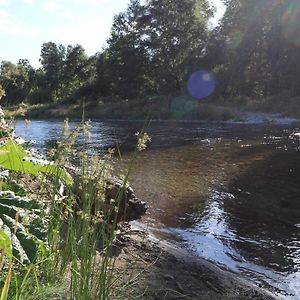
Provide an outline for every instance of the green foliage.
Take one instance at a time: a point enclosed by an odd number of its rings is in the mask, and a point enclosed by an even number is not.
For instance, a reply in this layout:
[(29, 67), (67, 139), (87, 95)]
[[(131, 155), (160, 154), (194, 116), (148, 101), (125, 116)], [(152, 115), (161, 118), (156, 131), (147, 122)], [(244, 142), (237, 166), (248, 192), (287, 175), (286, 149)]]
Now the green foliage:
[(62, 92), (61, 87), (62, 82), (61, 82), (63, 74), (63, 67), (65, 56), (65, 48), (62, 44), (57, 46), (54, 42), (43, 43), (41, 53), (41, 58), (42, 70), (44, 71), (42, 83), (42, 88), (46, 89), (48, 96), (49, 100), (53, 100), (51, 101), (57, 102), (61, 96)]
[(28, 60), (20, 60), (18, 64), (14, 64), (10, 62), (6, 61), (2, 61), (0, 68), (1, 72), (0, 73), (0, 81), (2, 85), (3, 90), (5, 90), (5, 94), (0, 92), (0, 98), (1, 100), (1, 95), (6, 97), (3, 98), (10, 104), (14, 104), (19, 103), (26, 100), (31, 90), (33, 81), (32, 83), (34, 73), (34, 69), (29, 64)]
[(10, 259), (12, 259), (12, 246), (11, 241), (9, 237), (6, 232), (2, 229), (0, 227), (0, 254), (1, 252), (3, 253)]
[[(139, 0), (132, 0), (126, 11), (115, 16), (111, 31), (111, 35), (107, 42), (108, 46), (94, 56), (88, 57), (81, 45), (68, 45), (67, 47), (50, 42), (44, 43), (42, 47), (40, 61), (43, 66), (35, 71), (28, 62), (23, 60), (17, 65), (4, 61), (0, 74), (0, 82), (6, 80), (7, 94), (4, 99), (10, 103), (15, 103), (27, 100), (32, 103), (61, 102), (68, 102), (88, 98), (94, 100), (99, 97), (112, 97), (117, 99), (134, 99), (148, 95), (177, 95), (184, 91), (186, 79), (190, 72), (201, 65), (209, 31), (208, 19), (213, 15), (208, 0), (176, 0), (172, 1), (164, 0), (151, 0), (141, 4)], [(21, 95), (15, 95), (18, 90)]]
[(8, 128), (0, 128), (0, 138), (6, 138), (10, 136), (11, 132), (12, 131)]
[(299, 86), (299, 76), (296, 75), (300, 69), (299, 58), (299, 28), (298, 23), (300, 15), (299, 2), (291, 0), (289, 1), (255, 0), (251, 1), (243, 0), (225, 0), (226, 11), (220, 25), (213, 33), (208, 50), (210, 65), (214, 69), (217, 65), (218, 73), (218, 94), (220, 94), (225, 98), (230, 98), (243, 95), (244, 96), (262, 100), (264, 98), (282, 93), (282, 91), (287, 90), (291, 91), (292, 96), (299, 95), (300, 91)]
[(0, 100), (4, 95), (5, 97), (5, 91), (1, 83), (0, 86)]
[(159, 94), (168, 94), (175, 95), (184, 92), (188, 75), (197, 68), (201, 67), (202, 55), (208, 36), (208, 23), (209, 17), (213, 15), (206, 0), (177, 0), (173, 1), (163, 0), (151, 0), (146, 7), (146, 16), (149, 16), (148, 22), (143, 23), (146, 37), (146, 43), (149, 48), (149, 53), (151, 53), (151, 77), (155, 80)]
[(198, 101), (190, 97), (186, 97), (182, 96), (181, 97), (177, 97), (172, 101), (171, 108), (172, 117), (178, 120), (196, 118), (193, 115), (196, 111), (198, 105)]
[[(115, 16), (107, 46), (94, 56), (88, 57), (81, 45), (71, 45), (65, 46), (49, 42), (43, 44), (40, 59), (42, 67), (36, 70), (32, 68), (27, 60), (20, 60), (17, 65), (3, 60), (0, 69), (0, 95), (9, 105), (27, 101), (34, 103), (55, 103), (60, 102), (77, 105), (83, 101), (89, 102), (96, 107), (99, 99), (112, 99), (115, 103), (127, 99), (131, 101), (148, 96), (166, 96), (175, 97), (184, 95), (188, 77), (193, 71), (203, 68), (215, 72), (217, 84), (215, 92), (215, 98), (227, 100), (238, 97), (246, 97), (261, 101), (288, 90), (292, 98), (300, 96), (300, 80), (298, 74), (300, 69), (299, 40), (300, 33), (298, 23), (300, 15), (299, 3), (294, 0), (283, 1), (275, 0), (223, 0), (226, 11), (218, 27), (212, 28), (209, 21), (214, 12), (208, 0), (151, 0), (145, 1), (131, 0), (126, 11)], [(111, 116), (123, 117), (118, 112)]]
[(178, 94), (185, 89), (185, 82), (188, 75), (201, 60), (201, 54), (204, 48), (208, 35), (208, 20), (212, 13), (206, 0), (177, 0), (173, 1), (161, 0), (152, 0), (143, 5), (138, 1), (134, 0), (129, 3), (127, 11), (116, 16), (111, 31), (111, 36), (108, 42), (109, 47), (105, 51), (105, 56), (100, 57), (102, 69), (97, 68), (98, 79), (110, 81), (110, 92), (118, 95), (122, 98), (132, 98), (148, 94)]
[(46, 237), (46, 231), (45, 224), (40, 217), (41, 212), (41, 208), (38, 202), (24, 197), (16, 196), (12, 191), (0, 191), (0, 227), (12, 241), (14, 257), (15, 256), (23, 262), (29, 262), (35, 259), (39, 246)]
[[(112, 199), (107, 197), (107, 190), (112, 174), (112, 151), (103, 157), (91, 156), (87, 155), (87, 143), (78, 154), (72, 147), (79, 131), (79, 127), (68, 133), (66, 121), (65, 126), (66, 139), (63, 146), (58, 149), (57, 161), (64, 163), (70, 159), (68, 155), (75, 153), (79, 155), (79, 172), (75, 174), (76, 184), (72, 185), (66, 185), (63, 196), (60, 190), (59, 179), (71, 181), (70, 175), (55, 164), (39, 160), (26, 158), (29, 154), (19, 145), (12, 140), (8, 140), (0, 149), (0, 165), (4, 168), (17, 172), (35, 175), (40, 189), (37, 193), (38, 201), (26, 198), (24, 189), (7, 175), (8, 171), (0, 172), (0, 254), (3, 249), (13, 258), (5, 268), (6, 274), (1, 273), (0, 282), (5, 282), (0, 299), (41, 299), (47, 295), (51, 298), (57, 297), (75, 299), (125, 299), (124, 294), (125, 286), (120, 287), (120, 274), (115, 274), (114, 269), (115, 258), (113, 256), (116, 236), (117, 224), (122, 213), (124, 197), (128, 176), (127, 171), (122, 182), (116, 183), (117, 193)], [(139, 148), (144, 149), (144, 143), (150, 139), (146, 134), (140, 134)], [(84, 135), (89, 136), (89, 122), (82, 123), (82, 130)], [(45, 180), (38, 173), (48, 174), (53, 180)], [(49, 165), (54, 168), (43, 169)], [(61, 288), (54, 290), (53, 286)], [(10, 285), (10, 278), (14, 279)], [(47, 202), (47, 210), (44, 209)], [(0, 271), (2, 266), (0, 260)]]
[(41, 173), (51, 175), (61, 179), (68, 184), (72, 184), (72, 177), (62, 168), (56, 165), (52, 162), (34, 158), (29, 155), (22, 147), (12, 140), (8, 140), (4, 145), (0, 147), (0, 166), (13, 171), (20, 172), (37, 176)]
[[(0, 228), (4, 229), (7, 234), (11, 237), (14, 249), (14, 254), (23, 261), (32, 261), (36, 256), (41, 240), (45, 240), (46, 236), (45, 222), (40, 218), (41, 208), (38, 202), (26, 198), (24, 189), (18, 184), (12, 181), (5, 180), (1, 182), (0, 203)], [(72, 177), (63, 169), (50, 162), (28, 157), (27, 152), (13, 140), (8, 140), (4, 145), (0, 147), (0, 164), (3, 168), (11, 170), (16, 172), (20, 172), (37, 176), (41, 173), (46, 174), (64, 181), (68, 184), (72, 184)]]
[(26, 196), (26, 190), (19, 184), (14, 180), (9, 180), (6, 178), (7, 179), (3, 179), (3, 181), (0, 181), (0, 190), (3, 191), (12, 191), (16, 194), (15, 195), (23, 197)]

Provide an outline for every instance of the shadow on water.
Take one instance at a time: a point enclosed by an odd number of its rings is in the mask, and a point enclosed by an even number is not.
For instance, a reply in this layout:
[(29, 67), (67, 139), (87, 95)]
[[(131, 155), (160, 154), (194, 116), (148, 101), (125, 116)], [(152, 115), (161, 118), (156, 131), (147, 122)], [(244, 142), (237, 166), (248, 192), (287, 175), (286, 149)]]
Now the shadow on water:
[(253, 140), (223, 142), (207, 145), (193, 145), (141, 153), (136, 162), (131, 175), (131, 182), (139, 197), (146, 200), (150, 205), (149, 214), (143, 221), (161, 237), (172, 240), (202, 256), (236, 272), (242, 273), (258, 283), (267, 286), (273, 286), (280, 295), (300, 297), (299, 291), (300, 245), (299, 239), (300, 229), (300, 204), (299, 200), (300, 188), (300, 153), (298, 147), (285, 136), (280, 139), (272, 138), (264, 138), (258, 142)]
[[(299, 153), (289, 152), (287, 151), (271, 155), (263, 161), (257, 161), (247, 170), (237, 178), (234, 178), (228, 187), (229, 192), (234, 196), (224, 203), (224, 210), (232, 216), (228, 221), (229, 225), (239, 236), (243, 236), (262, 241), (266, 241), (271, 240), (281, 244), (286, 244), (294, 233), (299, 234), (299, 229), (300, 203), (299, 199), (300, 191), (300, 157)], [(293, 267), (288, 264), (284, 267), (281, 263), (278, 267), (279, 270), (293, 271)], [(269, 251), (263, 251), (266, 255), (265, 259), (271, 258)]]
[(231, 247), (235, 249), (243, 259), (254, 264), (265, 267), (279, 274), (286, 274), (286, 278), (279, 284), (279, 288), (286, 290), (286, 286), (296, 297), (300, 297), (299, 289), (300, 287), (298, 280), (300, 268), (299, 251), (300, 221), (300, 152), (292, 149), (278, 149), (264, 158), (255, 156), (255, 160), (247, 168), (242, 168), (240, 174), (232, 179), (228, 186), (228, 191), (233, 196), (223, 201), (223, 209), (229, 217), (227, 220), (228, 227), (240, 238), (237, 240), (232, 239)]

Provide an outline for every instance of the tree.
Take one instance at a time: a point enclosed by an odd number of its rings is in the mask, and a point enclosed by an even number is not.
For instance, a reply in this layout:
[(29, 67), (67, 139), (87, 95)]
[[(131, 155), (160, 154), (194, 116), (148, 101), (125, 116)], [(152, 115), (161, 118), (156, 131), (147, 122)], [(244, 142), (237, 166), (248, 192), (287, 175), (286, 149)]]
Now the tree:
[(185, 87), (187, 77), (191, 71), (201, 67), (201, 61), (208, 36), (208, 19), (212, 16), (213, 12), (206, 0), (176, 0), (172, 1), (164, 0), (149, 0), (146, 8), (144, 20), (144, 43), (148, 50), (150, 58), (150, 63), (153, 74), (157, 79), (157, 92), (161, 94), (174, 94), (182, 92)]
[(144, 33), (140, 25), (139, 19), (144, 15), (145, 8), (136, 0), (132, 0), (126, 12), (115, 16), (111, 31), (111, 36), (108, 40), (108, 47), (99, 58), (97, 70), (98, 78), (105, 80), (108, 84), (108, 88), (112, 94), (117, 95), (123, 98), (135, 98), (142, 94), (148, 89), (147, 84), (148, 62), (148, 54), (142, 42)]
[(20, 60), (17, 65), (7, 61), (2, 61), (0, 68), (1, 72), (0, 73), (0, 81), (2, 84), (2, 89), (5, 90), (5, 95), (4, 100), (11, 104), (15, 104), (27, 100), (30, 94), (33, 87), (32, 80), (34, 75), (34, 71), (28, 61), (29, 60), (21, 59)]
[(84, 48), (80, 45), (73, 46), (69, 45), (67, 48), (65, 61), (64, 62), (63, 74), (61, 79), (64, 86), (64, 93), (65, 97), (73, 95), (77, 90), (86, 84), (88, 80), (93, 80), (95, 76), (95, 71), (93, 65), (93, 60), (88, 57), (85, 53)]
[(108, 41), (108, 47), (99, 58), (97, 72), (98, 78), (108, 82), (110, 92), (125, 98), (131, 98), (147, 94), (178, 94), (184, 90), (188, 74), (195, 69), (200, 68), (204, 50), (208, 35), (208, 21), (213, 12), (206, 0), (149, 0), (143, 5), (137, 0), (132, 0), (126, 12), (120, 14), (115, 17), (111, 32), (111, 36)]
[(47, 100), (52, 100), (57, 101), (63, 96), (62, 89), (62, 83), (64, 63), (66, 52), (65, 48), (62, 44), (57, 46), (54, 42), (49, 42), (42, 45), (41, 56), (40, 61), (42, 65), (42, 69), (44, 72), (44, 88), (47, 90), (48, 98)]
[(280, 0), (255, 0), (251, 1), (243, 0), (224, 0), (227, 8), (219, 29), (218, 34), (222, 41), (227, 54), (223, 62), (223, 67), (217, 69), (225, 70), (225, 76), (227, 79), (227, 93), (229, 88), (231, 95), (245, 95), (257, 98), (260, 98), (280, 93), (284, 90), (288, 88), (293, 95), (299, 94), (299, 76), (295, 76), (300, 70), (299, 54), (298, 47), (300, 43), (297, 39), (300, 33), (300, 29), (297, 23), (300, 17), (300, 11), (295, 0), (284, 1)]

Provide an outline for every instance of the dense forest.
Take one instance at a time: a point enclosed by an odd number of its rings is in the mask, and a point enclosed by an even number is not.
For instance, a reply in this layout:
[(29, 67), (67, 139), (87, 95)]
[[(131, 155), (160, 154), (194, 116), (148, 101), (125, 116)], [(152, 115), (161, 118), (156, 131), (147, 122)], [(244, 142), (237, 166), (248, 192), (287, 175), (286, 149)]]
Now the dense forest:
[(58, 45), (52, 42), (42, 44), (40, 59), (41, 67), (36, 69), (31, 66), (28, 60), (22, 59), (16, 64), (2, 60), (0, 78), (1, 88), (6, 91), (2, 101), (7, 105), (13, 105), (23, 102), (31, 104), (44, 103), (77, 103), (83, 101), (108, 103), (120, 101), (131, 101), (139, 99), (164, 99), (168, 102), (175, 97), (187, 94), (187, 80), (194, 71), (205, 69), (215, 76), (216, 86), (210, 99), (219, 103), (229, 102), (235, 99), (249, 99), (256, 102), (262, 102), (269, 97), (297, 98), (300, 94), (300, 29), (298, 25), (300, 17), (300, 4), (298, 0), (223, 0), (226, 10), (217, 27), (211, 26), (211, 19), (215, 13), (208, 0), (149, 0), (143, 4), (138, 0), (132, 0), (126, 11), (115, 16), (106, 46), (96, 54), (89, 57), (81, 45)]

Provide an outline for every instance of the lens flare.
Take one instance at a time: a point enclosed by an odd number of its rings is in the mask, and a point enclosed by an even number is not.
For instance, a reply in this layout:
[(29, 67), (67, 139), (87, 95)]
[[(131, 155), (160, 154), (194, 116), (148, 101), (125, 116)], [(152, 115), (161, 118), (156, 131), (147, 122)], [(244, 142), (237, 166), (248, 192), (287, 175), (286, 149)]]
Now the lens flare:
[(214, 76), (210, 73), (204, 70), (200, 70), (198, 71), (193, 73), (189, 78), (187, 86), (188, 91), (191, 96), (197, 99), (202, 99), (207, 97), (212, 94), (215, 88), (215, 80)]
[(194, 114), (195, 113), (197, 108), (198, 102), (197, 100), (188, 96), (180, 96), (173, 99), (171, 105), (171, 113), (173, 118), (177, 120), (189, 119), (193, 118)]
[(244, 38), (245, 34), (241, 30), (235, 29), (231, 32), (230, 37), (230, 38), (228, 42), (228, 47), (232, 50), (234, 50), (240, 45)]
[(284, 37), (291, 43), (296, 46), (300, 46), (300, 29), (299, 25), (300, 21), (300, 4), (298, 0), (293, 0), (288, 3), (286, 7), (285, 12), (282, 17), (282, 29)]

